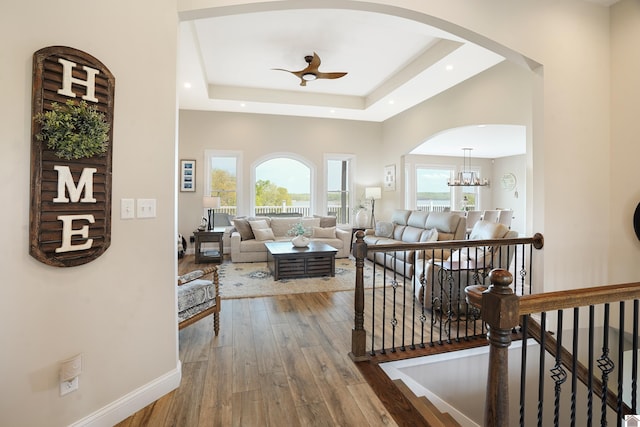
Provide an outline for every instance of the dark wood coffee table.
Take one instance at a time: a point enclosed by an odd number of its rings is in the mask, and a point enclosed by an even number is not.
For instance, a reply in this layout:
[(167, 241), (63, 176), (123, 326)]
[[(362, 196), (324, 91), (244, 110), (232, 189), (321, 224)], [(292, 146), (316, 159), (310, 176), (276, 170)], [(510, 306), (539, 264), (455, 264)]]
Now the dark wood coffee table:
[(267, 252), (267, 262), (270, 270), (276, 281), (285, 278), (295, 278), (330, 275), (335, 277), (335, 259), (336, 249), (324, 243), (316, 242), (311, 241), (307, 247), (300, 248), (295, 246), (290, 242), (264, 242)]

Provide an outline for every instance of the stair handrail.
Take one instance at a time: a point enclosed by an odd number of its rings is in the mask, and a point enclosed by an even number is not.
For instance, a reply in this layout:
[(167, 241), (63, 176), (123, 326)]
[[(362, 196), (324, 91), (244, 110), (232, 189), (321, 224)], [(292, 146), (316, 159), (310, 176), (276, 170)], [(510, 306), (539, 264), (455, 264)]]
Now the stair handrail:
[(489, 426), (509, 425), (508, 350), (512, 339), (511, 330), (519, 325), (519, 319), (523, 316), (537, 313), (578, 307), (640, 299), (640, 282), (549, 292), (518, 297), (509, 286), (513, 279), (511, 273), (502, 269), (494, 269), (489, 274), (491, 285), (488, 287), (476, 285), (467, 287), (465, 291), (469, 303), (481, 309), (482, 320), (488, 324), (487, 338), (490, 346), (489, 363), (484, 425)]

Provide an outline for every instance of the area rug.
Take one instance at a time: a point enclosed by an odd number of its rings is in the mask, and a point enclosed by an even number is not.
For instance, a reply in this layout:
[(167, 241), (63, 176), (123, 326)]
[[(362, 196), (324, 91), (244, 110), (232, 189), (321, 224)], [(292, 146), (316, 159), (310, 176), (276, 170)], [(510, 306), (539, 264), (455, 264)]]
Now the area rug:
[[(221, 299), (247, 298), (299, 293), (345, 291), (355, 289), (355, 260), (351, 258), (336, 259), (335, 277), (325, 276), (308, 278), (275, 280), (270, 272), (266, 262), (242, 263), (225, 263), (219, 266), (219, 278)], [(370, 262), (365, 262), (364, 277), (365, 288), (371, 288), (373, 280), (373, 269)], [(382, 286), (382, 268), (376, 268), (376, 287)]]

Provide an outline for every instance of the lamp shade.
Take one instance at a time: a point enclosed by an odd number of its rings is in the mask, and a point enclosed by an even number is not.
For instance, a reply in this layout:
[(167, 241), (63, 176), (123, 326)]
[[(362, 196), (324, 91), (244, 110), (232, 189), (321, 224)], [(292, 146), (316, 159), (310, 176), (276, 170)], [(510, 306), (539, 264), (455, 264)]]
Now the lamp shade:
[(221, 205), (221, 201), (220, 197), (203, 196), (203, 206), (204, 208), (208, 208), (215, 209), (220, 207)]
[(381, 199), (381, 187), (369, 187), (365, 188), (365, 198), (368, 199), (375, 199), (373, 200)]

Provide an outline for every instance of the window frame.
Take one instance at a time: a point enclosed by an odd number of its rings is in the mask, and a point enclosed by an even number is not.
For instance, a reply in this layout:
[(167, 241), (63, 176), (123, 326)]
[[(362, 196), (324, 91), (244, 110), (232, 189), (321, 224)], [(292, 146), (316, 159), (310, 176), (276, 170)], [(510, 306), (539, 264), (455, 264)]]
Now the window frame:
[(208, 149), (204, 151), (204, 177), (203, 196), (210, 196), (217, 190), (211, 187), (212, 159), (217, 157), (220, 158), (235, 158), (236, 168), (236, 215), (243, 211), (242, 210), (244, 197), (242, 179), (242, 165), (243, 160), (241, 151), (227, 150), (218, 150)]
[(324, 207), (325, 212), (328, 214), (328, 210), (329, 176), (329, 162), (332, 161), (348, 162), (348, 168), (346, 190), (348, 194), (346, 210), (346, 222), (342, 223), (340, 222), (341, 218), (337, 218), (337, 223), (342, 224), (351, 224), (353, 219), (351, 211), (355, 205), (356, 200), (355, 195), (355, 173), (356, 157), (354, 154), (338, 153), (325, 153), (323, 161), (324, 163), (324, 173), (322, 187), (321, 200), (319, 201), (319, 205)]

